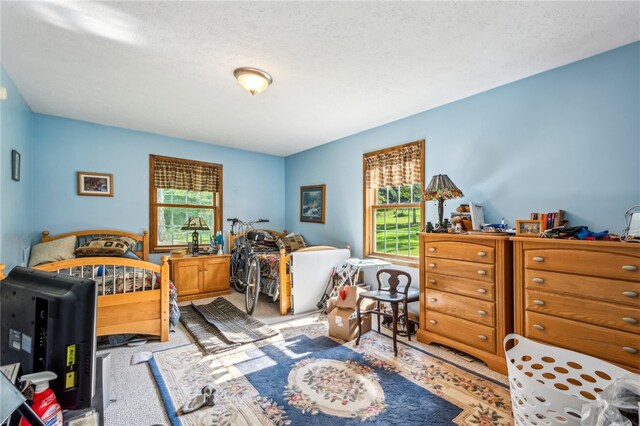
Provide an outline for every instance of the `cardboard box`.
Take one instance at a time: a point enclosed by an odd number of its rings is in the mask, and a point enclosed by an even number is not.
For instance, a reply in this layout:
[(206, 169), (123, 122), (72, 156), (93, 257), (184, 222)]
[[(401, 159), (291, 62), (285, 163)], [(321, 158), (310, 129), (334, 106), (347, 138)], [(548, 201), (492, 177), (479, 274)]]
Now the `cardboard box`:
[[(350, 341), (356, 338), (358, 334), (357, 319), (356, 310), (351, 308), (335, 308), (328, 314), (329, 331), (329, 335), (346, 341)], [(371, 314), (361, 315), (361, 321), (362, 335), (371, 329)]]
[[(355, 286), (345, 286), (338, 290), (338, 295), (335, 299), (335, 306), (339, 308), (351, 309), (355, 309), (358, 297), (362, 293), (368, 291), (369, 287)], [(370, 309), (365, 306), (370, 305), (371, 299), (362, 299), (360, 309), (363, 310)], [(344, 290), (345, 297), (346, 298), (342, 299), (341, 295)], [(330, 304), (333, 305), (334, 303)]]

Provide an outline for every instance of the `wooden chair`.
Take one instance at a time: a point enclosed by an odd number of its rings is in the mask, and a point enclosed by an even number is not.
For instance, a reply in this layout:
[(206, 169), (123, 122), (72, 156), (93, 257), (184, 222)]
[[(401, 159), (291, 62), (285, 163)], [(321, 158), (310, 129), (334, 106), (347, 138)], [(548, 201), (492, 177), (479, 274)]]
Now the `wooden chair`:
[[(386, 317), (390, 316), (392, 320), (392, 324), (394, 355), (397, 355), (397, 329), (399, 310), (399, 305), (403, 303), (403, 316), (407, 326), (409, 322), (407, 304), (415, 299), (417, 293), (419, 299), (419, 292), (414, 291), (409, 299), (410, 287), (412, 280), (410, 274), (404, 271), (393, 269), (382, 269), (377, 272), (378, 290), (364, 292), (359, 295), (356, 307), (357, 312), (358, 334), (355, 344), (358, 345), (361, 337), (361, 315), (370, 313), (377, 315), (378, 319), (378, 331), (380, 331), (380, 316)], [(364, 298), (373, 299), (376, 303), (372, 309), (361, 311), (360, 307), (360, 303)], [(392, 314), (390, 315), (381, 308), (381, 302), (391, 304)], [(401, 276), (406, 280), (401, 287)], [(383, 282), (383, 276), (386, 276), (386, 282)], [(408, 337), (410, 341), (410, 333)]]

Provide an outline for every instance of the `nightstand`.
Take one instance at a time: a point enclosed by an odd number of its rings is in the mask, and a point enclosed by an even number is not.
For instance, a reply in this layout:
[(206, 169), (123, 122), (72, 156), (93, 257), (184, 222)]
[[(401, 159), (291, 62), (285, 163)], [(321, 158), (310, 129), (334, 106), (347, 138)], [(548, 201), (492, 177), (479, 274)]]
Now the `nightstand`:
[(230, 293), (230, 255), (205, 254), (197, 256), (171, 257), (169, 261), (171, 273), (171, 279), (178, 290), (178, 302), (222, 295)]

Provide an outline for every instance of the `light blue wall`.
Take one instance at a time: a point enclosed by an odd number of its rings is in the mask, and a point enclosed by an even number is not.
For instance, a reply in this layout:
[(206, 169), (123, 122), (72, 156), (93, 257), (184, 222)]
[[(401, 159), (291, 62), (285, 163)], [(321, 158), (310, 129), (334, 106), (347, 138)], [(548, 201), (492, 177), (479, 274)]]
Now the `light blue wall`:
[[(4, 68), (0, 66), (0, 84), (6, 87), (8, 94), (8, 99), (0, 102), (0, 240), (0, 262), (5, 263), (7, 273), (15, 266), (22, 263), (23, 247), (30, 247), (31, 213), (30, 194), (32, 175), (30, 166), (32, 157), (32, 134), (33, 114)], [(21, 174), (20, 181), (11, 180), (11, 153), (15, 148), (21, 155)]]
[[(80, 229), (109, 228), (138, 232), (149, 228), (149, 154), (155, 154), (223, 164), (223, 218), (238, 217), (243, 219), (266, 218), (271, 220), (270, 227), (281, 230), (284, 226), (284, 158), (135, 131), (45, 115), (35, 114), (34, 137), (33, 184), (34, 202), (33, 239), (44, 229), (56, 234)], [(114, 174), (114, 197), (77, 196), (76, 171), (89, 171)], [(159, 254), (151, 259), (159, 261)]]
[[(466, 196), (445, 204), (445, 215), (460, 204), (472, 201), (484, 204), (486, 221), (495, 222), (504, 217), (510, 226), (518, 219), (528, 218), (531, 211), (544, 212), (565, 209), (572, 225), (585, 225), (596, 231), (607, 229), (619, 234), (623, 227), (623, 215), (627, 208), (640, 202), (640, 41), (632, 44), (391, 123), (285, 158), (286, 229), (299, 232), (315, 243), (340, 245), (350, 242), (355, 255), (362, 255), (362, 153), (421, 139), (426, 139), (426, 180), (439, 173), (447, 174)], [(299, 186), (327, 183), (326, 225), (299, 222)], [(427, 221), (437, 217), (435, 204), (430, 201), (427, 205)]]

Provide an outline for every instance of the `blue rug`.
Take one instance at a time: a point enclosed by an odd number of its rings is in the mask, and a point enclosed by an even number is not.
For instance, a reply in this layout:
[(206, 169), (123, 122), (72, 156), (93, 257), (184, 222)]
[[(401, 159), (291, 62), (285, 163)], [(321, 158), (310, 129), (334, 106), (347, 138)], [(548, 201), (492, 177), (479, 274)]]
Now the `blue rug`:
[[(400, 344), (398, 356), (394, 358), (391, 339), (372, 331), (364, 335), (360, 346), (355, 347), (352, 342), (342, 343), (326, 336), (326, 323), (316, 322), (299, 327), (285, 326), (280, 330), (283, 336), (237, 348), (224, 354), (204, 356), (195, 345), (188, 345), (155, 353), (150, 364), (172, 425), (200, 425), (205, 424), (348, 425), (365, 424), (440, 425), (461, 424), (484, 425), (512, 425), (509, 392), (504, 386), (443, 361), (405, 344)], [(175, 410), (209, 384), (216, 388), (215, 407), (207, 407), (185, 416), (177, 416)]]

